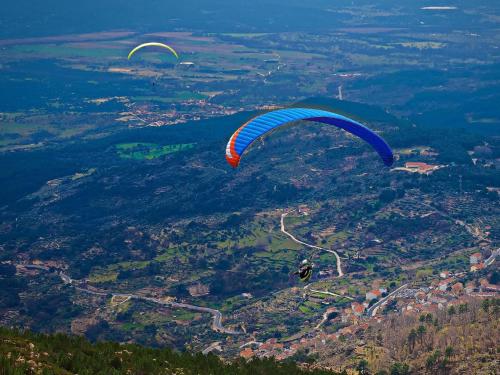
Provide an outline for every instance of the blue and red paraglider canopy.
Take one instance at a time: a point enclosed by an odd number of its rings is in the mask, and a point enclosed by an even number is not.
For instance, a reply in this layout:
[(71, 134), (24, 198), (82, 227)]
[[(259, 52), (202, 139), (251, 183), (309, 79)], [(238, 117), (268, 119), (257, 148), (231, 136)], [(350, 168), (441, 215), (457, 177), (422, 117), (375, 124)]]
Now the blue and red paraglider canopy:
[(273, 111), (257, 117), (251, 120), (239, 128), (231, 137), (226, 148), (226, 158), (230, 166), (237, 167), (244, 152), (255, 140), (270, 131), (291, 122), (300, 120), (318, 122), (333, 125), (346, 131), (362, 139), (372, 146), (379, 155), (386, 166), (391, 166), (394, 160), (394, 156), (392, 150), (384, 139), (376, 133), (365, 126), (353, 120), (341, 115), (331, 112), (317, 109), (297, 108), (290, 108)]

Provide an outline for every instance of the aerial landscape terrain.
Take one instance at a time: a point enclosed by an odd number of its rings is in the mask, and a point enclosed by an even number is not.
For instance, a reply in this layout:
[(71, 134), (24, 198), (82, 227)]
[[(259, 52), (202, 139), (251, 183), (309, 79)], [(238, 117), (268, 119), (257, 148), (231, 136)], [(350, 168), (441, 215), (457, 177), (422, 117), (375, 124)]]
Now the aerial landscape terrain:
[[(455, 0), (444, 3), (425, 1), (229, 0), (144, 1), (90, 0), (78, 5), (60, 0), (41, 2), (20, 1), (4, 5), (0, 19), (0, 374), (414, 374), (500, 374), (500, 3), (492, 0)], [(255, 117), (282, 108), (310, 108), (336, 113), (364, 124), (386, 140), (394, 153), (394, 164), (386, 166), (371, 147), (345, 130), (311, 121), (298, 121), (258, 137), (235, 169), (228, 164), (226, 146), (233, 134)], [(143, 49), (128, 60), (127, 55), (136, 45), (153, 41), (171, 45), (179, 57), (161, 48)], [(312, 277), (303, 283), (295, 273), (305, 259), (312, 265)]]

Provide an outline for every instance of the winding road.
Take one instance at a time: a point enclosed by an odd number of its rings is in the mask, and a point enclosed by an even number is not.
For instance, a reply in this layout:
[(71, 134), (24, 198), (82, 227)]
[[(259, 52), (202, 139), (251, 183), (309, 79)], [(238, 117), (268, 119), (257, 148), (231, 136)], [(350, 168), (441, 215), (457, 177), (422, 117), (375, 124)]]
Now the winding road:
[[(214, 331), (225, 334), (234, 335), (238, 335), (244, 333), (226, 328), (222, 325), (222, 313), (218, 310), (206, 307), (203, 307), (189, 304), (170, 301), (166, 301), (156, 298), (143, 296), (135, 294), (106, 292), (89, 289), (79, 286), (80, 282), (71, 278), (71, 277), (59, 270), (58, 274), (64, 284), (74, 286), (75, 289), (81, 292), (98, 296), (106, 296), (111, 295), (114, 297), (124, 297), (130, 299), (139, 300), (163, 306), (190, 310), (203, 313), (210, 313), (213, 318), (211, 327)], [(49, 267), (37, 265), (18, 265), (30, 269), (37, 269), (39, 270), (50, 271)]]
[(222, 343), (218, 341), (213, 343), (203, 350), (202, 353), (204, 355), (206, 355), (215, 350), (220, 351), (222, 351), (221, 344)]
[(319, 330), (324, 323), (328, 321), (329, 312), (327, 311), (325, 311), (322, 317), (322, 320), (316, 325), (314, 329), (317, 330)]
[(254, 345), (258, 347), (259, 347), (263, 344), (262, 342), (254, 341), (250, 341), (248, 342), (247, 342), (239, 346), (240, 349), (242, 349), (248, 346), (250, 346)]
[[(442, 211), (431, 205), (426, 203), (422, 203), (422, 205), (433, 210), (438, 214), (445, 218), (466, 229), (466, 231), (474, 237), (479, 241), (488, 240), (480, 231), (478, 232), (474, 227), (469, 224), (465, 223), (464, 221), (453, 218), (452, 216)], [(408, 287), (408, 284), (405, 284), (400, 287), (391, 293), (387, 296), (376, 303), (367, 310), (367, 315), (371, 317), (375, 316), (377, 312), (379, 307), (398, 292)], [(486, 268), (495, 262), (497, 256), (500, 256), (500, 248), (495, 249), (497, 250), (493, 250), (489, 258), (484, 261)]]
[(399, 291), (403, 290), (407, 288), (409, 284), (404, 284), (392, 292), (387, 295), (387, 296), (383, 298), (378, 301), (367, 310), (367, 315), (371, 317), (375, 316), (377, 312), (379, 307), (389, 299), (399, 292)]
[(345, 275), (344, 274), (341, 267), (341, 259), (337, 252), (336, 251), (309, 244), (300, 240), (295, 237), (290, 233), (286, 231), (285, 224), (284, 219), (285, 221), (285, 217), (290, 213), (286, 212), (281, 215), (281, 232), (290, 237), (293, 241), (297, 243), (313, 249), (324, 251), (333, 254), (336, 258), (336, 262), (337, 272), (339, 277), (343, 277)]
[(500, 248), (495, 249), (497, 250), (492, 251), (492, 253), (490, 257), (484, 261), (485, 266), (490, 266), (496, 259), (496, 257), (500, 257)]

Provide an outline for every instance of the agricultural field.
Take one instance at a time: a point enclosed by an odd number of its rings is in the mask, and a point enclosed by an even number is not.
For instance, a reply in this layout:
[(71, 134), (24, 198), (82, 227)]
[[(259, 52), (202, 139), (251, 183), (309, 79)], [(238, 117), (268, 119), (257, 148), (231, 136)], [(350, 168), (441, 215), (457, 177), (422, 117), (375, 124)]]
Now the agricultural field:
[(192, 149), (196, 144), (180, 144), (161, 146), (156, 144), (148, 143), (126, 143), (117, 145), (116, 144), (116, 148), (118, 155), (122, 158), (126, 159), (143, 160), (149, 160), (157, 158), (168, 154), (182, 151)]

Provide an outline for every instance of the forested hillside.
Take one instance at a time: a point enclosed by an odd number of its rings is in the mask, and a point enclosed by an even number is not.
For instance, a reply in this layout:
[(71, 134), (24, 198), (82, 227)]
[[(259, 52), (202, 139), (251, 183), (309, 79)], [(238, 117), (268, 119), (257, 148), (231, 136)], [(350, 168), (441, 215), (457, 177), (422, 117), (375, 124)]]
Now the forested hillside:
[(450, 306), (446, 309), (440, 310), (433, 313), (419, 314), (393, 315), (377, 324), (371, 325), (364, 334), (338, 345), (332, 346), (320, 354), (324, 359), (321, 365), (337, 367), (339, 363), (346, 367), (351, 361), (351, 367), (355, 367), (360, 374), (395, 375), (424, 374), (498, 374), (500, 351), (499, 343), (500, 299), (471, 300), (471, 301)]
[(278, 363), (273, 360), (254, 360), (248, 363), (242, 360), (232, 363), (224, 363), (217, 356), (174, 352), (168, 349), (153, 349), (131, 344), (123, 345), (117, 343), (105, 342), (93, 344), (83, 338), (76, 336), (67, 336), (62, 334), (50, 335), (42, 335), (0, 328), (0, 375), (31, 374), (101, 374), (105, 375), (120, 374), (201, 374), (278, 374), (289, 375), (298, 374), (325, 375), (334, 373), (322, 370), (305, 371), (292, 363)]

